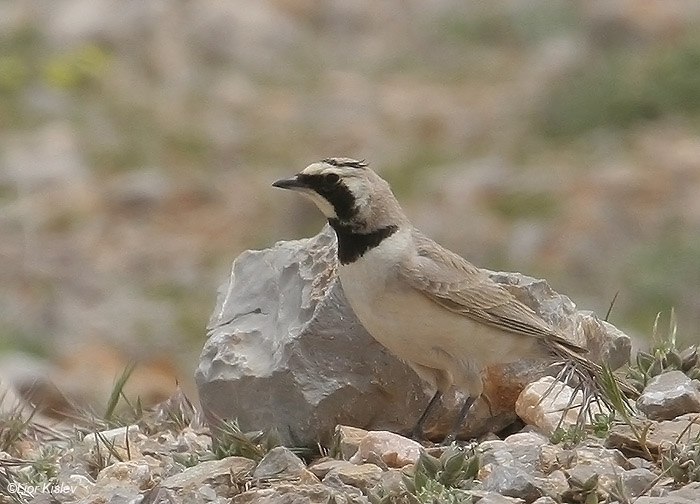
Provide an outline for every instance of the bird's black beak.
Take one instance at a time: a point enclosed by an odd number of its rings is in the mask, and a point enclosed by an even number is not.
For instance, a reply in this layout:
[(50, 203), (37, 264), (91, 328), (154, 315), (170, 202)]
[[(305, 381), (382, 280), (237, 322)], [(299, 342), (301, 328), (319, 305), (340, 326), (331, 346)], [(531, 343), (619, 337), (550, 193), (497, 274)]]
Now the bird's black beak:
[(298, 175), (290, 178), (278, 180), (273, 183), (271, 186), (286, 189), (296, 189), (308, 187), (298, 179)]

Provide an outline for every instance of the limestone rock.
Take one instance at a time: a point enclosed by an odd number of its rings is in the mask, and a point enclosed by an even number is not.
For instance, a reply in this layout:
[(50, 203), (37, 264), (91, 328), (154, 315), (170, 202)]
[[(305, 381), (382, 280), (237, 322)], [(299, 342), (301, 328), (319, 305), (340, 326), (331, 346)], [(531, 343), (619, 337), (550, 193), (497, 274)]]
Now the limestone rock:
[(661, 374), (655, 377), (650, 381), (637, 401), (638, 408), (649, 418), (653, 420), (670, 420), (685, 413), (700, 412), (700, 382), (692, 380), (681, 371), (676, 370)]
[(553, 496), (551, 495), (561, 496), (570, 489), (568, 479), (564, 471), (560, 470), (555, 470), (545, 477), (536, 477), (535, 480), (546, 495)]
[(561, 456), (563, 451), (562, 447), (551, 444), (546, 444), (540, 447), (539, 457), (537, 463), (538, 468), (545, 474), (549, 474), (561, 468), (562, 464)]
[(144, 492), (154, 487), (155, 483), (151, 469), (145, 460), (127, 460), (123, 462), (117, 462), (103, 469), (97, 476), (95, 485), (91, 487), (87, 502), (131, 502)]
[(331, 471), (338, 468), (348, 467), (356, 465), (351, 462), (344, 460), (330, 459), (326, 459), (314, 463), (308, 468), (310, 472), (319, 478), (323, 478)]
[[(552, 459), (561, 452), (561, 448), (551, 445), (546, 437), (536, 432), (521, 432), (509, 436), (504, 440), (495, 440), (482, 442), (480, 446), (482, 465), (478, 478), (489, 484), (487, 489), (496, 491), (497, 488), (508, 488), (506, 495), (515, 496), (517, 485), (521, 484), (526, 486), (519, 489), (527, 493), (516, 495), (530, 502), (541, 495), (559, 495), (569, 488), (565, 475), (560, 471), (554, 470), (555, 465), (551, 463), (546, 468), (541, 462), (543, 451), (552, 450)], [(519, 475), (526, 474), (530, 477), (527, 481), (518, 481)]]
[(217, 494), (225, 494), (224, 497), (229, 497), (237, 492), (233, 486), (236, 480), (249, 475), (255, 466), (255, 461), (241, 457), (227, 457), (220, 460), (202, 462), (195, 466), (186, 469), (180, 473), (169, 477), (161, 482), (160, 487), (171, 490), (177, 494), (186, 494), (198, 491), (205, 486), (216, 488)]
[(574, 458), (571, 462), (572, 466), (590, 465), (597, 466), (600, 474), (616, 474), (624, 470), (629, 470), (634, 468), (619, 450), (606, 448), (596, 443), (580, 445), (573, 450)]
[(515, 463), (514, 458), (505, 441), (499, 440), (489, 440), (483, 442), (480, 444), (482, 468), (480, 472), (485, 473), (484, 477), (490, 472), (493, 466), (514, 465)]
[(509, 436), (504, 440), (492, 440), (482, 442), (480, 446), (483, 475), (490, 473), (496, 466), (512, 466), (517, 467), (529, 473), (537, 474), (540, 466), (540, 453), (543, 447), (549, 446), (549, 441), (539, 433), (531, 432), (521, 432)]
[(538, 432), (520, 432), (508, 436), (504, 441), (505, 446), (511, 454), (514, 462), (518, 464), (528, 472), (533, 473), (537, 472), (539, 466), (540, 454), (542, 447), (549, 445), (549, 439)]
[(409, 464), (416, 463), (423, 449), (421, 445), (415, 441), (391, 432), (383, 431), (374, 431), (366, 434), (361, 440), (357, 451), (350, 460), (352, 463), (361, 463), (367, 461), (374, 462), (374, 457), (379, 456), (383, 463), (390, 467), (398, 468)]
[[(363, 491), (356, 487), (345, 483), (337, 473), (330, 473), (323, 481), (323, 485), (331, 489), (336, 492), (336, 495), (341, 495), (346, 502), (369, 504), (367, 497), (363, 493)], [(369, 482), (369, 486), (375, 486), (374, 481)]]
[(477, 503), (486, 504), (523, 504), (525, 501), (519, 498), (509, 497), (493, 492), (480, 492), (481, 493), (474, 493), (480, 497)]
[(336, 428), (336, 436), (341, 454), (344, 460), (348, 460), (356, 453), (359, 447), (360, 442), (369, 431), (349, 426), (339, 425)]
[(402, 494), (407, 492), (406, 484), (405, 480), (406, 476), (402, 469), (389, 469), (382, 472), (379, 482), (377, 486), (383, 488), (386, 493)]
[(657, 475), (648, 469), (640, 468), (636, 468), (622, 472), (620, 479), (621, 483), (626, 495), (633, 498), (638, 497), (649, 490), (657, 479)]
[(532, 504), (556, 504), (556, 501), (551, 497), (547, 496), (543, 496), (533, 502)]
[(220, 291), (216, 309), (209, 323), (209, 338), (203, 350), (196, 376), (202, 408), (209, 422), (215, 426), (222, 419), (236, 418), (244, 430), (276, 428), (285, 443), (309, 446), (330, 435), (337, 424), (401, 431), (408, 430), (407, 419), (414, 419), (429, 398), (414, 373), (391, 355), (362, 328), (344, 299), (339, 284), (335, 279), (335, 238), (330, 229), (310, 239), (279, 243), (272, 249), (245, 252), (234, 262), (230, 278)]
[(616, 450), (607, 449), (596, 444), (587, 445), (583, 444), (572, 451), (573, 456), (569, 459), (563, 469), (567, 475), (571, 489), (563, 494), (566, 499), (574, 499), (587, 492), (583, 490), (594, 482), (598, 492), (602, 495), (613, 491), (618, 482), (621, 473), (625, 470), (632, 469), (631, 465), (621, 453)]
[(331, 469), (322, 480), (323, 483), (328, 484), (329, 480), (337, 479), (345, 485), (351, 486), (366, 491), (374, 486), (380, 481), (382, 473), (382, 469), (374, 464), (368, 463), (360, 465), (350, 464), (340, 464)]
[[(220, 290), (216, 308), (208, 325), (208, 339), (202, 352), (196, 378), (202, 407), (209, 423), (215, 426), (223, 419), (237, 418), (243, 430), (277, 428), (284, 442), (297, 445), (313, 445), (319, 440), (327, 440), (338, 423), (366, 429), (408, 433), (432, 394), (412, 371), (371, 338), (358, 322), (343, 296), (336, 274), (336, 245), (334, 232), (327, 226), (311, 239), (277, 243), (272, 249), (245, 252), (234, 261), (230, 277)], [(554, 292), (545, 281), (508, 273), (491, 273), (494, 280), (505, 284), (515, 295), (579, 344), (591, 346), (591, 357), (611, 357), (613, 366), (627, 360), (630, 344), (628, 337), (588, 313), (578, 311), (569, 299)], [(484, 371), (485, 396), (475, 402), (460, 433), (461, 437), (473, 437), (505, 428), (515, 420), (514, 404), (522, 388), (548, 371), (545, 362), (521, 361), (513, 364), (493, 366)], [(432, 439), (442, 439), (449, 430), (461, 399), (457, 394), (447, 395), (425, 425), (425, 434)]]
[(289, 503), (308, 504), (318, 504), (332, 502), (348, 502), (348, 500), (343, 500), (339, 494), (334, 490), (325, 485), (319, 483), (312, 485), (304, 485), (284, 484), (276, 486), (272, 488), (250, 490), (235, 496), (232, 500), (232, 504), (260, 504), (264, 503), (275, 504)]
[[(552, 376), (546, 376), (526, 386), (518, 398), (514, 409), (518, 415), (526, 424), (535, 426), (545, 434), (551, 435), (555, 430), (559, 426), (565, 429), (576, 424), (579, 416), (580, 407), (572, 407), (571, 404), (582, 404), (583, 393), (578, 392), (572, 401), (573, 389), (564, 383), (558, 382)], [(592, 414), (607, 413), (597, 402), (590, 405)]]
[(532, 502), (543, 495), (543, 491), (537, 484), (532, 476), (518, 467), (508, 466), (496, 466), (483, 482), (483, 486), (485, 490), (495, 492), (510, 497), (522, 498), (526, 502)]
[(302, 460), (287, 448), (283, 447), (275, 447), (266, 454), (255, 469), (252, 477), (258, 479), (277, 478), (284, 476), (297, 476), (307, 467)]

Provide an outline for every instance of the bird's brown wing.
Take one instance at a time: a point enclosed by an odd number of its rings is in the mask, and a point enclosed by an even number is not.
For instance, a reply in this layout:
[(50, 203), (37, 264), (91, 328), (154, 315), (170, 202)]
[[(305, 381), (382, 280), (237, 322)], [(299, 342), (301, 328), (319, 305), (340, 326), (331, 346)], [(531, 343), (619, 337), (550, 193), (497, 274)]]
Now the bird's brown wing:
[(413, 238), (417, 248), (417, 255), (403, 262), (399, 268), (399, 274), (405, 282), (442, 307), (470, 318), (481, 323), (512, 333), (536, 337), (550, 343), (558, 343), (576, 351), (585, 352), (582, 348), (578, 347), (562, 337), (530, 308), (518, 300), (503, 286), (493, 281), (487, 274), (456, 254), (442, 247), (414, 229)]
[[(519, 301), (503, 286), (493, 281), (487, 274), (456, 254), (440, 246), (414, 229), (413, 238), (418, 250), (417, 255), (400, 264), (399, 271), (402, 280), (442, 307), (487, 325), (512, 333), (539, 338), (563, 367), (559, 374), (566, 381), (573, 379), (575, 389), (583, 391), (582, 407), (579, 416), (579, 421), (583, 421), (593, 401), (600, 399), (613, 409), (603, 392), (605, 379), (602, 367), (585, 356), (587, 350), (562, 337), (560, 333), (544, 321), (531, 309)], [(637, 392), (623, 381), (613, 377), (618, 386), (626, 395), (637, 396)]]

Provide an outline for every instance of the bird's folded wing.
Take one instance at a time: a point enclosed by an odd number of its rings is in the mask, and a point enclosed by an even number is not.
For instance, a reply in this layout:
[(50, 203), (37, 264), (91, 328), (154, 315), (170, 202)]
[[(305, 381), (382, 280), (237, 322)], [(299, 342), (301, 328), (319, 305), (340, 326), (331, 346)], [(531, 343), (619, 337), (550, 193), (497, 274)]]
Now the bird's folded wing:
[(557, 342), (577, 351), (585, 351), (562, 337), (532, 310), (518, 300), (503, 286), (493, 281), (487, 274), (456, 254), (442, 247), (419, 232), (414, 230), (414, 238), (418, 251), (417, 255), (401, 263), (398, 272), (402, 279), (433, 301), (447, 309), (488, 325), (513, 333), (532, 336), (551, 342)]

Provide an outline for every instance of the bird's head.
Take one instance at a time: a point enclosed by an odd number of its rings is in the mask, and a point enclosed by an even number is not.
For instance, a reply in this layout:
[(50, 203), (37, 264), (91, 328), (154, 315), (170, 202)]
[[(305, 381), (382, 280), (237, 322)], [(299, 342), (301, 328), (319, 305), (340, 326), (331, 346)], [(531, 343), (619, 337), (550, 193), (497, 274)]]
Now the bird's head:
[(340, 225), (360, 230), (371, 230), (403, 219), (403, 214), (387, 182), (370, 169), (366, 162), (347, 158), (328, 158), (312, 164), (291, 178), (275, 181), (272, 186), (296, 191), (310, 199), (321, 211), (332, 225)]

